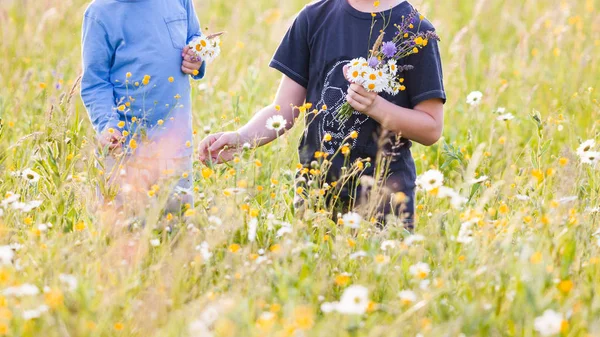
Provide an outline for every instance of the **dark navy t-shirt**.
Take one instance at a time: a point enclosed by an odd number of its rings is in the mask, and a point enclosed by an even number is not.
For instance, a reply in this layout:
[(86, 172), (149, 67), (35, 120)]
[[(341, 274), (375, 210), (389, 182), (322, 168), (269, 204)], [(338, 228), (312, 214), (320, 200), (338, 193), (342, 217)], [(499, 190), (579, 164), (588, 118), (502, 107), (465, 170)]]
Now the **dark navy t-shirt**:
[[(318, 110), (325, 104), (328, 109), (317, 114), (306, 112), (306, 128), (299, 146), (300, 163), (308, 167), (313, 160), (316, 151), (326, 152), (332, 155), (337, 152), (345, 138), (351, 149), (349, 161), (340, 153), (328, 158), (333, 163), (328, 173), (328, 181), (337, 181), (341, 175), (341, 168), (360, 159), (370, 158), (373, 164), (380, 151), (389, 162), (389, 179), (394, 182), (388, 185), (393, 191), (401, 191), (410, 196), (414, 195), (416, 174), (414, 162), (410, 152), (411, 142), (388, 132), (378, 122), (364, 114), (355, 111), (350, 119), (342, 124), (335, 116), (344, 103), (349, 84), (343, 74), (343, 68), (351, 59), (368, 56), (369, 51), (383, 26), (383, 21), (379, 13), (370, 41), (372, 14), (358, 11), (345, 0), (320, 0), (308, 5), (300, 12), (281, 43), (272, 60), (270, 65), (307, 89), (307, 101)], [(415, 68), (399, 75), (405, 80), (406, 89), (393, 97), (382, 92), (381, 96), (399, 106), (412, 109), (419, 103), (429, 99), (446, 99), (443, 85), (441, 64), (437, 42), (430, 40), (427, 46), (418, 52), (404, 59), (399, 64), (410, 64)], [(384, 41), (390, 40), (397, 30), (392, 23), (401, 23), (403, 17), (415, 9), (406, 1), (383, 13), (388, 19), (391, 14), (391, 24), (387, 27)], [(419, 26), (420, 31), (434, 30), (430, 22), (424, 19)], [(375, 165), (365, 169), (364, 174), (373, 175)], [(358, 138), (349, 140), (348, 135), (353, 131), (358, 131)], [(333, 139), (327, 143), (323, 141), (324, 134), (330, 134)], [(414, 29), (418, 26), (418, 16)]]

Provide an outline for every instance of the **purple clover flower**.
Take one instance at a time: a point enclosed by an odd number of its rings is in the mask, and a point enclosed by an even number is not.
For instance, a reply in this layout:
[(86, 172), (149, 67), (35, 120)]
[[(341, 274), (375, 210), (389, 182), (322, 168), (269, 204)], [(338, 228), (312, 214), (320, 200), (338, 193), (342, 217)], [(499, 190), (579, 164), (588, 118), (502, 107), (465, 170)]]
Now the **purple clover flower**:
[(369, 67), (374, 68), (378, 66), (379, 62), (379, 60), (375, 57), (371, 57), (370, 59), (369, 57), (368, 63)]
[(383, 43), (381, 50), (381, 51), (386, 58), (391, 58), (396, 54), (397, 50), (397, 48), (394, 42), (391, 41)]

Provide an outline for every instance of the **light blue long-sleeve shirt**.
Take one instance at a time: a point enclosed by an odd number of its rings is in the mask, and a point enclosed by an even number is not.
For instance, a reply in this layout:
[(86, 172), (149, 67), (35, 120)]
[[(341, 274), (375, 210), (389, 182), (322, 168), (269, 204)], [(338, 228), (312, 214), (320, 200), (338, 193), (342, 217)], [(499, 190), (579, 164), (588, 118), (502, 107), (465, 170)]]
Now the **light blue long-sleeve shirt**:
[[(194, 10), (193, 0), (94, 0), (85, 12), (82, 37), (83, 75), (81, 86), (81, 95), (94, 128), (99, 133), (109, 128), (129, 132), (126, 144), (135, 135), (140, 155), (173, 158), (188, 156), (192, 153), (191, 90), (188, 76), (182, 72), (182, 49), (194, 38), (201, 35), (201, 28)], [(194, 78), (199, 79), (204, 76), (205, 64)]]

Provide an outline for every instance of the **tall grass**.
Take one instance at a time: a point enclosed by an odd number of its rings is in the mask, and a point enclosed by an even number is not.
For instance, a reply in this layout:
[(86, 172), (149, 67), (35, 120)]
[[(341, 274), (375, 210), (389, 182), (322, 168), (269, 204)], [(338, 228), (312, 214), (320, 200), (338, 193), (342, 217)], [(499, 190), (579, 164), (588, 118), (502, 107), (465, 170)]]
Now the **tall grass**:
[[(9, 336), (186, 336), (191, 329), (198, 336), (367, 336), (536, 336), (535, 319), (550, 309), (560, 314), (562, 336), (600, 336), (600, 245), (593, 233), (599, 228), (600, 178), (598, 167), (581, 163), (575, 149), (587, 138), (600, 142), (600, 107), (598, 103), (600, 80), (600, 3), (596, 0), (562, 1), (509, 0), (423, 1), (418, 5), (437, 27), (441, 42), (448, 99), (444, 137), (435, 147), (412, 147), (419, 173), (434, 168), (443, 171), (446, 183), (470, 199), (461, 211), (431, 193), (418, 193), (415, 233), (423, 236), (422, 242), (395, 225), (381, 231), (365, 222), (359, 230), (344, 229), (316, 209), (298, 217), (293, 215), (295, 152), (301, 127), (261, 150), (247, 152), (230, 165), (208, 169), (197, 163), (194, 175), (197, 204), (182, 217), (164, 218), (150, 211), (143, 226), (98, 204), (95, 186), (105, 178), (97, 165), (94, 135), (76, 90), (80, 68), (80, 22), (87, 0), (3, 0), (0, 5), (0, 201), (19, 193), (21, 202), (42, 201), (40, 206), (26, 213), (5, 202), (0, 208), (0, 245), (12, 245), (15, 254), (0, 266), (0, 333)], [(196, 142), (208, 131), (231, 130), (248, 120), (257, 109), (271, 102), (280, 75), (266, 66), (284, 32), (305, 1), (256, 0), (252, 1), (195, 1), (202, 24), (211, 31), (226, 30), (222, 56), (208, 70), (206, 79), (193, 85)], [(366, 314), (358, 316), (322, 312), (321, 303), (337, 301), (350, 284), (368, 287), (370, 304)], [(17, 297), (9, 292), (22, 284), (36, 285), (40, 294)], [(473, 223), (471, 243), (457, 242), (462, 223)], [(466, 104), (465, 98), (473, 89), (483, 92), (483, 102), (475, 108)], [(36, 184), (13, 174), (30, 167), (42, 177)], [(497, 107), (504, 107), (516, 117), (508, 122), (495, 120)], [(426, 262), (432, 271), (412, 275), (411, 266)], [(255, 219), (258, 227), (256, 240), (249, 240), (248, 231)], [(401, 290), (413, 291), (416, 299), (399, 298)], [(474, 184), (467, 180), (485, 175), (490, 179)], [(235, 194), (231, 188), (244, 188), (245, 193)]]

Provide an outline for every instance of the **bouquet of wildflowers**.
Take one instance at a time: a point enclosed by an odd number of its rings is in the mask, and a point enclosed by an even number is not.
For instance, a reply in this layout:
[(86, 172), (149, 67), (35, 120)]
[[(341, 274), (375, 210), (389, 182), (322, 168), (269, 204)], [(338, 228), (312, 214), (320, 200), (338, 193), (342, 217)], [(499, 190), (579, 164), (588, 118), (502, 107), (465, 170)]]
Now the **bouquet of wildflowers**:
[[(391, 95), (395, 95), (406, 89), (403, 78), (397, 75), (402, 72), (412, 69), (411, 65), (398, 66), (400, 59), (416, 53), (427, 45), (429, 40), (440, 40), (434, 31), (420, 31), (420, 25), (424, 17), (414, 10), (398, 24), (394, 24), (397, 30), (394, 37), (389, 41), (384, 42), (384, 30), (388, 23), (384, 24), (384, 28), (370, 51), (367, 59), (362, 57), (351, 60), (347, 69), (346, 76), (351, 82), (360, 85), (368, 91), (380, 93), (385, 92)], [(339, 111), (337, 116), (340, 121), (344, 121), (350, 118), (354, 110), (347, 101)], [(415, 31), (415, 24), (419, 25)]]
[(221, 32), (205, 36), (203, 35), (192, 40), (188, 45), (198, 59), (200, 59), (207, 63), (210, 63), (216, 59), (219, 55), (221, 51), (220, 46), (221, 45), (220, 36), (225, 33)]

